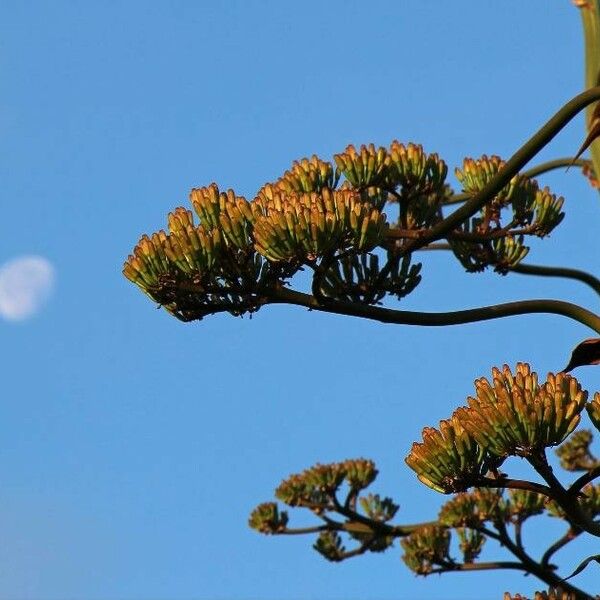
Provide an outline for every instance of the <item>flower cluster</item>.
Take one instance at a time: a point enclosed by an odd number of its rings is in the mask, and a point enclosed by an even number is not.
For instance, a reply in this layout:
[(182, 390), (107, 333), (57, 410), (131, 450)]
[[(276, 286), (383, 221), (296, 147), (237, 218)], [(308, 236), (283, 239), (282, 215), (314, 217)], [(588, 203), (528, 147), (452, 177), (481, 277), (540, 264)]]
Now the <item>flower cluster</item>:
[[(252, 201), (214, 184), (192, 190), (189, 198), (198, 219), (186, 208), (178, 208), (168, 215), (168, 230), (142, 236), (124, 266), (122, 273), (154, 301), (185, 322), (223, 311), (236, 315), (255, 312), (269, 302), (281, 302), (286, 281), (305, 268), (313, 270), (313, 294), (318, 301), (338, 301), (369, 305), (379, 304), (387, 294), (400, 299), (412, 292), (421, 280), (420, 264), (411, 264), (410, 245), (443, 219), (442, 208), (454, 194), (446, 182), (448, 167), (435, 153), (427, 154), (421, 145), (393, 141), (387, 148), (364, 144), (358, 148), (350, 145), (329, 163), (314, 155), (297, 161), (278, 179), (263, 186)], [(523, 235), (546, 236), (562, 219), (562, 199), (539, 187), (535, 180), (517, 176), (483, 208), (480, 214), (448, 234), (450, 247), (468, 271), (479, 271), (490, 265), (503, 274), (521, 261), (527, 252)], [(467, 195), (477, 194), (504, 165), (500, 158), (485, 156), (478, 160), (466, 159), (456, 174)], [(508, 223), (501, 222), (509, 208), (513, 211)], [(393, 214), (393, 228), (387, 223)]]
[(537, 376), (526, 363), (518, 363), (514, 375), (506, 364), (502, 369), (493, 368), (492, 381), (482, 378), (475, 382), (476, 396), (467, 398), (468, 406), (458, 408), (450, 419), (441, 421), (439, 429), (427, 427), (423, 431), (423, 443), (414, 443), (406, 461), (423, 483), (442, 493), (461, 492), (476, 484), (490, 467), (496, 468), (509, 456), (530, 456), (547, 447), (559, 444), (576, 428), (588, 397), (575, 378), (564, 373), (555, 374), (549, 373), (546, 381), (540, 385)]
[(438, 518), (439, 523), (448, 527), (468, 527), (473, 528), (489, 521), (493, 522), (505, 520), (506, 504), (502, 497), (501, 491), (484, 488), (480, 488), (469, 492), (458, 493), (455, 497), (444, 504), (441, 509)]
[(215, 183), (210, 186), (192, 190), (190, 200), (201, 223), (195, 225), (193, 214), (184, 208), (178, 208), (168, 216), (168, 233), (162, 230), (149, 236), (143, 236), (124, 266), (123, 274), (155, 301), (181, 320), (199, 319), (208, 314), (226, 310), (235, 315), (256, 311), (260, 306), (262, 293), (287, 272), (271, 265), (255, 252), (251, 235), (252, 214), (245, 198), (236, 196), (232, 189), (222, 193)]
[(450, 493), (463, 491), (474, 485), (487, 470), (484, 466), (484, 451), (462, 425), (456, 417), (440, 421), (439, 429), (428, 427), (424, 428), (422, 433), (423, 441), (413, 443), (410, 453), (406, 458), (407, 465), (415, 471), (419, 480), (429, 487), (442, 493)]
[(428, 525), (419, 528), (409, 535), (401, 540), (401, 545), (404, 551), (403, 560), (410, 569), (417, 574), (424, 575), (431, 573), (434, 565), (440, 564), (447, 564), (452, 562), (449, 556), (450, 543), (451, 537), (450, 531), (446, 528), (434, 525)]
[(281, 483), (275, 492), (277, 498), (290, 506), (297, 506), (306, 507), (318, 512), (333, 508), (333, 497), (343, 482), (346, 482), (351, 489), (358, 491), (367, 487), (373, 482), (377, 475), (377, 469), (372, 461), (364, 459), (356, 459), (337, 463), (323, 464), (318, 464), (298, 474), (292, 475)]
[(287, 193), (270, 184), (262, 188), (252, 206), (255, 248), (262, 255), (270, 261), (297, 261), (301, 263), (313, 260), (326, 253), (340, 251), (368, 252), (381, 243), (387, 227), (385, 215), (362, 200), (358, 192), (350, 190), (330, 190), (326, 187), (318, 193)]
[[(548, 188), (541, 189), (535, 180), (517, 174), (496, 196), (481, 209), (480, 214), (462, 225), (448, 241), (455, 254), (468, 272), (483, 271), (488, 266), (493, 266), (496, 271), (505, 273), (520, 262), (527, 254), (529, 249), (524, 243), (524, 236), (529, 235), (545, 237), (561, 222), (564, 216), (562, 212), (563, 198), (552, 195)], [(505, 162), (500, 157), (483, 155), (480, 159), (465, 158), (462, 169), (457, 168), (455, 172), (464, 192), (470, 196), (482, 191), (504, 166)]]
[(328, 268), (321, 282), (321, 292), (326, 296), (333, 299), (356, 303), (373, 304), (380, 302), (387, 294), (391, 294), (400, 299), (411, 293), (421, 281), (421, 263), (411, 264), (411, 256), (405, 256), (402, 260), (392, 261), (388, 255), (388, 268), (384, 273), (378, 255), (365, 253), (360, 255), (352, 255), (346, 256), (335, 262)]
[[(592, 455), (590, 448), (593, 438), (592, 432), (588, 430), (585, 429), (574, 432), (569, 439), (556, 449), (556, 454), (560, 460), (561, 467), (568, 471), (588, 471), (598, 465), (599, 461)], [(588, 412), (593, 402), (587, 405)]]
[[(542, 591), (543, 592), (536, 591), (532, 600), (577, 600), (576, 594), (560, 590), (552, 589), (548, 592)], [(512, 595), (507, 592), (504, 595), (503, 600), (528, 600), (530, 599), (520, 594)]]

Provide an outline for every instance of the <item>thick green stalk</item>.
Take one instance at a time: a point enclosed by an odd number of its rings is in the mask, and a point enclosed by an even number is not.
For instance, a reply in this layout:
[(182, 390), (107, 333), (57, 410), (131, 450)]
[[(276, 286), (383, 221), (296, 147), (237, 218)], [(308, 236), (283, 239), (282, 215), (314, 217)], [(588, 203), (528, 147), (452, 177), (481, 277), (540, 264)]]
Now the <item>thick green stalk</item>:
[[(584, 2), (579, 3), (583, 26), (585, 50), (585, 88), (591, 88), (600, 85), (600, 0), (587, 0)], [(596, 178), (600, 179), (600, 140), (596, 140), (591, 144), (590, 149), (593, 166)], [(588, 130), (592, 117), (593, 106), (589, 106), (587, 110), (586, 119)]]

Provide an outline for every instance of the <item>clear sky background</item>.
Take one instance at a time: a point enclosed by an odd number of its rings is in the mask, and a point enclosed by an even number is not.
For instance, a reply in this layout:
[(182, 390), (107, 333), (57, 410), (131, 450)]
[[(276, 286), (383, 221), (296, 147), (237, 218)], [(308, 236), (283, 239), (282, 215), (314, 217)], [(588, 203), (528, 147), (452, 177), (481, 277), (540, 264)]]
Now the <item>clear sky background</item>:
[[(363, 456), (375, 459), (382, 474), (373, 489), (400, 502), (399, 523), (434, 518), (444, 498), (419, 484), (403, 460), (424, 425), (436, 425), (471, 393), (473, 380), (505, 362), (528, 361), (541, 373), (562, 368), (573, 346), (591, 332), (561, 317), (539, 315), (440, 329), (388, 326), (281, 306), (263, 309), (250, 320), (221, 315), (184, 325), (156, 308), (121, 276), (121, 264), (141, 234), (164, 227), (167, 211), (187, 203), (188, 189), (215, 181), (250, 197), (266, 181), (275, 179), (296, 159), (316, 153), (325, 159), (352, 143), (418, 142), (442, 155), (453, 168), (466, 156), (497, 153), (506, 158), (567, 100), (583, 89), (582, 40), (578, 13), (569, 0), (437, 1), (374, 1), (82, 2), (13, 0), (0, 6), (0, 167), (2, 219), (0, 263), (23, 256), (42, 256), (54, 267), (55, 283), (52, 299), (29, 319), (0, 321), (2, 367), (0, 413), (0, 597), (5, 600), (304, 599), (496, 599), (506, 590), (531, 594), (541, 584), (512, 572), (416, 578), (401, 564), (400, 549), (330, 565), (310, 548), (310, 538), (264, 538), (247, 528), (250, 508), (268, 499), (281, 479), (314, 463)], [(530, 297), (563, 298), (598, 309), (598, 298), (582, 284), (490, 274), (468, 275), (450, 255), (424, 254), (423, 283), (401, 305), (414, 310), (449, 310)], [(576, 266), (598, 272), (599, 199), (575, 169), (543, 179), (566, 198), (567, 219), (552, 237), (532, 248), (528, 262)], [(539, 160), (573, 154), (583, 138), (583, 120), (579, 117), (552, 143)], [(588, 390), (600, 390), (600, 369), (586, 368), (577, 373)], [(564, 554), (565, 573), (595, 549), (582, 546)], [(543, 548), (540, 529), (525, 528), (527, 548)], [(598, 565), (577, 580), (582, 586), (599, 580)], [(562, 528), (550, 522), (542, 533), (557, 536)], [(491, 545), (487, 558), (503, 556)], [(305, 521), (292, 511), (292, 524)]]

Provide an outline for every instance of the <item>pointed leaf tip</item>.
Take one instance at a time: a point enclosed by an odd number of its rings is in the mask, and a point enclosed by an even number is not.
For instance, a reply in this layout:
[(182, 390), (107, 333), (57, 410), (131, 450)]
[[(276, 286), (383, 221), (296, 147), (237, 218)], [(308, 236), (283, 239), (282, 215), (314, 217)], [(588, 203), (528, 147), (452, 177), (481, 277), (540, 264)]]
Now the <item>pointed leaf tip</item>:
[(575, 347), (567, 366), (563, 370), (563, 372), (568, 372), (579, 366), (596, 365), (600, 364), (600, 338), (592, 338), (583, 341)]
[(593, 561), (600, 563), (600, 554), (596, 554), (598, 555), (593, 555), (587, 558), (583, 561), (580, 564), (573, 572), (573, 573), (561, 581), (565, 581), (572, 578), (580, 573)]
[(600, 103), (597, 103), (592, 114), (589, 124), (589, 132), (578, 152), (567, 169), (568, 170), (587, 149), (592, 144), (596, 138), (600, 137)]

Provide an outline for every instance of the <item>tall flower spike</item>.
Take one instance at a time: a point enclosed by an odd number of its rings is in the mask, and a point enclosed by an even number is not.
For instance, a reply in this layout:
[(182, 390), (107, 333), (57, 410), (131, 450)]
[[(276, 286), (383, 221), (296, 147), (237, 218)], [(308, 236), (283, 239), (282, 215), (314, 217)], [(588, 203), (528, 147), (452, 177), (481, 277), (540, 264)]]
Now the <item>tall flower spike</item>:
[(419, 480), (426, 485), (439, 492), (447, 494), (465, 491), (476, 483), (487, 469), (484, 465), (484, 453), (481, 446), (476, 443), (475, 439), (462, 425), (454, 416), (447, 420), (442, 420), (438, 429), (427, 427), (423, 429), (423, 443), (413, 443), (411, 450), (405, 461), (409, 467), (415, 471)]
[(468, 397), (468, 406), (457, 409), (453, 415), (473, 438), (491, 454), (501, 460), (510, 455), (528, 456), (544, 448), (561, 443), (577, 426), (587, 398), (587, 392), (583, 391), (576, 379), (563, 373), (555, 374), (549, 373), (546, 382), (540, 385), (536, 373), (532, 372), (529, 365), (518, 362), (514, 376), (506, 364), (502, 370), (493, 368), (491, 384), (485, 377), (475, 381), (476, 397)]

